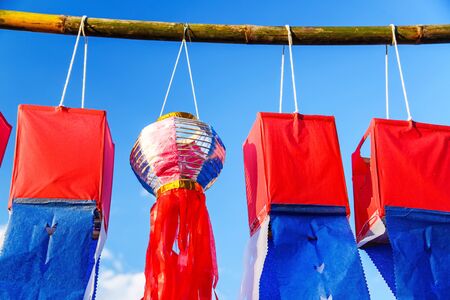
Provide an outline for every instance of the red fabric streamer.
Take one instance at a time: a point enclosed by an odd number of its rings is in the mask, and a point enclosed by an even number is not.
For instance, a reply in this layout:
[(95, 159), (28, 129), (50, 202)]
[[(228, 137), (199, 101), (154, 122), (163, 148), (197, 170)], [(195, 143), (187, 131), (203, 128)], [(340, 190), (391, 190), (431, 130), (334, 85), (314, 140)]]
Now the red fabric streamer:
[(216, 286), (218, 279), (214, 238), (203, 192), (180, 188), (167, 191), (160, 195), (151, 210), (151, 226), (150, 241), (147, 251), (145, 274), (146, 280), (144, 300), (162, 299), (167, 300), (202, 300), (211, 299), (212, 291)]

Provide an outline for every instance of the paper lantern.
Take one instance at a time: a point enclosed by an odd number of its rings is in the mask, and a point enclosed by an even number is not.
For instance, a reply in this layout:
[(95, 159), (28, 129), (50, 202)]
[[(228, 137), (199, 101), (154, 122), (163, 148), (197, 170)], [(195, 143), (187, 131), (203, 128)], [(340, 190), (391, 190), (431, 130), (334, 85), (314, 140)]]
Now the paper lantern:
[[(450, 266), (450, 136), (450, 127), (407, 121), (373, 119), (369, 128), (352, 156), (356, 235), (359, 245), (364, 248), (377, 266), (398, 299), (446, 298), (450, 292), (450, 283), (448, 270)], [(361, 157), (361, 148), (367, 137), (370, 137), (370, 158)]]
[(58, 107), (52, 107), (21, 105), (18, 112), (17, 136), (9, 206), (11, 214), (0, 259), (0, 299), (7, 299), (90, 299), (94, 297), (99, 258), (106, 238), (110, 207), (114, 153), (114, 147), (104, 111)]
[(241, 290), (241, 299), (370, 299), (356, 245), (346, 216), (349, 212), (345, 181), (334, 118), (325, 116), (309, 116), (297, 114), (258, 113), (257, 118), (243, 146), (249, 222), (251, 237), (247, 250), (245, 272)]
[(12, 127), (8, 123), (0, 111), (0, 167), (2, 162), (6, 148), (8, 142)]
[(217, 285), (218, 275), (213, 234), (205, 202), (204, 192), (214, 183), (222, 169), (225, 157), (225, 147), (212, 127), (196, 119), (193, 115), (186, 113), (171, 113), (163, 116), (143, 129), (131, 153), (130, 159), (131, 167), (142, 184), (149, 192), (158, 198), (151, 210), (151, 230), (145, 270), (146, 282), (144, 299), (211, 299), (212, 289)]

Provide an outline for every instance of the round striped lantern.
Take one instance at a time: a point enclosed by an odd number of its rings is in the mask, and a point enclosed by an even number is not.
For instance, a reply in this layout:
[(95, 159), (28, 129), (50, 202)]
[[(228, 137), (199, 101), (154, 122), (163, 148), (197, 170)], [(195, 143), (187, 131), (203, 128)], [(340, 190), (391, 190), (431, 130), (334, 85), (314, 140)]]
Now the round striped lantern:
[(159, 118), (157, 122), (151, 124), (144, 128), (135, 144), (131, 154), (130, 160), (133, 170), (146, 190), (156, 196), (160, 192), (174, 186), (180, 186), (196, 184), (200, 185), (203, 190), (207, 189), (214, 183), (222, 169), (225, 158), (225, 148), (220, 138), (211, 126), (198, 120), (192, 114), (176, 112), (167, 114)]
[(143, 129), (132, 150), (130, 157), (131, 167), (144, 188), (158, 198), (151, 210), (151, 230), (146, 262), (146, 283), (144, 299), (209, 299), (218, 279), (218, 275), (213, 234), (205, 202), (204, 191), (213, 184), (222, 170), (225, 157), (225, 148), (221, 140), (212, 127), (188, 113), (174, 112), (165, 115)]

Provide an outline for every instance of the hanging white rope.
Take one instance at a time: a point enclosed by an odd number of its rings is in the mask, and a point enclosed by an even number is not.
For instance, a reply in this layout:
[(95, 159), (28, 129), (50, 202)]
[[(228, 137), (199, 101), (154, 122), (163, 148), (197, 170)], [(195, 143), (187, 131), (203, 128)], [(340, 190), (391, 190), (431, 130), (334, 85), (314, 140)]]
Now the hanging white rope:
[(76, 54), (78, 47), (78, 45), (81, 34), (85, 37), (84, 54), (83, 78), (82, 97), (82, 106), (84, 109), (85, 89), (86, 76), (87, 56), (87, 38), (85, 34), (84, 27), (84, 26), (87, 16), (83, 16), (80, 22), (80, 25), (75, 44), (70, 63), (65, 83), (60, 101), (59, 106), (63, 106), (64, 102), (65, 96), (70, 78)]
[(412, 120), (412, 117), (410, 111), (409, 104), (406, 91), (404, 80), (399, 53), (398, 48), (396, 37), (396, 28), (394, 24), (390, 24), (390, 25), (392, 32), (392, 42), (394, 46), (396, 54), (398, 67), (402, 86), (405, 103), (408, 116), (408, 120)]
[(284, 77), (284, 72), (285, 54), (285, 48), (283, 45), (282, 51), (281, 68), (280, 86), (279, 104), (279, 113), (282, 113), (282, 103), (283, 95)]
[[(197, 119), (200, 119), (197, 102), (194, 85), (193, 79), (190, 62), (186, 40), (184, 38), (184, 45), (187, 62), (191, 86), (194, 102), (196, 113)], [(186, 28), (187, 30), (187, 27)]]
[[(294, 66), (292, 50), (292, 37), (291, 30), (289, 25), (285, 25), (287, 30), (288, 36), (289, 55), (290, 61), (291, 73), (291, 77), (293, 93), (294, 98), (295, 112), (298, 112), (297, 94), (296, 91)], [(282, 110), (283, 98), (284, 74), (285, 54), (285, 48), (283, 45), (282, 52), (281, 67), (280, 88), (279, 107), (279, 111), (281, 114)]]
[(179, 49), (174, 67), (170, 79), (168, 88), (166, 92), (162, 107), (160, 113), (160, 117), (163, 114), (168, 97), (174, 77), (178, 65), (182, 50), (183, 50), (184, 47), (186, 57), (192, 92), (194, 101), (194, 103), (197, 119), (200, 119), (199, 114), (197, 102), (194, 85), (193, 79), (188, 50), (186, 39), (186, 33), (188, 30), (188, 24), (186, 24), (184, 28), (183, 38)]
[(84, 108), (85, 102), (85, 93), (86, 87), (87, 65), (88, 45), (88, 40), (84, 30), (84, 26), (85, 25), (81, 26), (82, 30), (82, 33), (84, 37), (84, 54), (83, 69), (82, 88), (82, 95), (81, 108)]
[(169, 83), (168, 89), (167, 89), (163, 103), (160, 113), (160, 116), (162, 116), (164, 110), (168, 97), (171, 87), (173, 80), (177, 67), (181, 53), (181, 52), (183, 49), (183, 47), (184, 39), (183, 39), (178, 52), (176, 60), (171, 76)]
[(294, 99), (295, 108), (295, 112), (298, 112), (298, 107), (297, 98), (295, 81), (294, 68), (294, 64), (292, 50), (292, 34), (291, 29), (289, 25), (285, 25), (285, 26), (287, 30), (288, 36), (289, 52), (290, 58), (291, 76), (292, 84)]
[(385, 45), (386, 49), (385, 47), (385, 90), (386, 108), (386, 118), (388, 119), (390, 118), (389, 113), (389, 92), (388, 73), (388, 45)]

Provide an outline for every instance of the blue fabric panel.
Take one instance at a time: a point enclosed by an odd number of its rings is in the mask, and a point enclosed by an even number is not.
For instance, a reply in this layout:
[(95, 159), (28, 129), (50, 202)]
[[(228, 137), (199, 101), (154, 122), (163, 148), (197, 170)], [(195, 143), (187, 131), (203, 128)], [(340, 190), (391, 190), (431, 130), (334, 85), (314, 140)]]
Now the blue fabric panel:
[(375, 245), (371, 245), (364, 248), (364, 249), (380, 273), (390, 289), (394, 295), (396, 295), (396, 291), (394, 269), (394, 264), (391, 245), (389, 244), (377, 244)]
[(215, 150), (217, 146), (217, 142), (226, 152), (226, 148), (222, 141), (215, 130), (211, 127), (210, 126), (212, 136), (210, 150), (209, 148), (208, 155), (209, 156), (211, 156)]
[(205, 161), (197, 177), (197, 182), (204, 188), (213, 180), (218, 176), (223, 167), (223, 162), (218, 158), (212, 158), (205, 160)]
[(14, 204), (6, 233), (3, 249), (0, 255), (0, 299), (5, 300), (70, 299), (68, 300), (82, 299), (94, 265), (94, 254), (97, 241), (92, 239), (95, 204), (79, 204), (60, 202), (61, 203), (37, 204)]
[(392, 207), (386, 207), (386, 222), (393, 253), (397, 294), (396, 295), (398, 299), (449, 299), (450, 295), (450, 213), (415, 209)]
[[(144, 188), (146, 191), (155, 196), (156, 196), (154, 191), (153, 190), (146, 182), (141, 179), (140, 175), (138, 175), (134, 169), (133, 167), (132, 170), (138, 180)], [(146, 177), (148, 173), (150, 168), (147, 168), (147, 169), (143, 174), (143, 175), (141, 176)]]
[(297, 213), (302, 215), (304, 214), (327, 215), (346, 215), (346, 206), (333, 206), (313, 205), (309, 205), (287, 204), (271, 204), (271, 210), (272, 212), (292, 214), (296, 214)]
[(369, 295), (365, 278), (356, 244), (347, 219), (345, 213), (331, 213), (335, 208), (325, 209), (328, 213), (325, 214), (312, 210), (310, 206), (305, 206), (305, 211), (301, 212), (301, 206), (296, 205), (292, 212), (271, 210), (270, 219), (269, 247), (260, 282), (260, 299), (315, 299), (345, 299), (356, 299), (360, 300), (369, 299)]
[[(272, 300), (281, 299), (281, 296), (279, 287), (280, 285), (278, 281), (278, 276), (274, 276), (274, 274), (277, 274), (277, 260), (275, 256), (268, 253), (264, 262), (263, 268), (259, 283), (260, 293), (259, 300)], [(274, 244), (273, 239), (269, 238), (268, 241), (268, 249), (274, 249)]]
[(226, 148), (214, 129), (210, 126), (211, 132), (211, 143), (210, 147), (208, 151), (208, 159), (204, 161), (201, 169), (197, 177), (196, 181), (204, 188), (213, 180), (218, 176), (223, 167), (223, 161), (217, 157), (213, 157), (214, 152), (218, 146), (217, 143), (226, 151)]
[[(208, 154), (208, 156), (211, 156), (214, 152), (217, 146), (216, 142), (217, 140), (218, 135), (217, 134), (211, 126), (211, 139)], [(220, 141), (220, 138), (219, 139)]]

